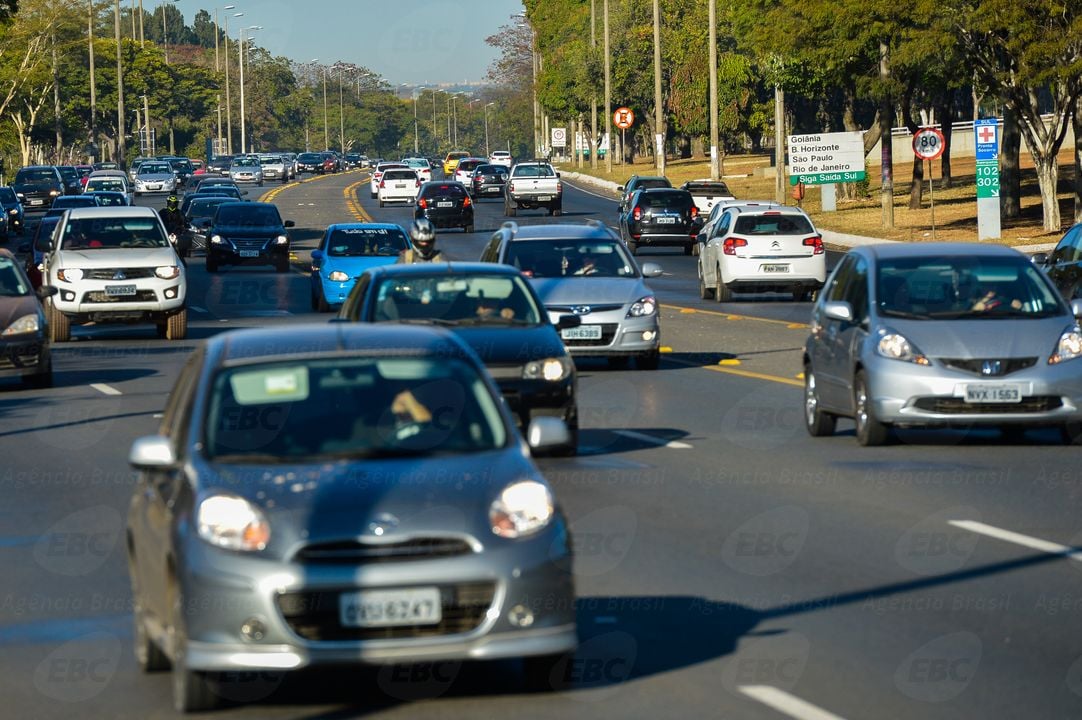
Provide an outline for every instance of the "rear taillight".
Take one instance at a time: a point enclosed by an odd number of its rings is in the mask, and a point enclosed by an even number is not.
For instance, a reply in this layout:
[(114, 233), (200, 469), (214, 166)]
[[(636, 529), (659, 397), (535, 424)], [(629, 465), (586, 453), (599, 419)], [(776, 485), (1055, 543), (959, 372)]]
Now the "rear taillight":
[(699, 213), (698, 207), (693, 205), (691, 208), (690, 214), (692, 219), (698, 217)]
[(802, 244), (807, 247), (814, 247), (813, 254), (816, 255), (824, 253), (824, 249), (822, 237), (817, 235), (803, 239)]
[(637, 221), (641, 220), (643, 213), (641, 207), (636, 206), (633, 210), (632, 214), (633, 220)]
[(749, 242), (745, 239), (733, 237), (729, 237), (724, 240), (723, 245), (723, 254), (730, 255), (736, 255), (736, 248), (741, 247), (746, 247)]
[(426, 199), (422, 198), (421, 197), (418, 201), (418, 206), (422, 209), (426, 209), (427, 205)]
[(415, 184), (415, 187), (419, 188), (421, 185), (421, 181), (418, 179)]
[(468, 207), (471, 205), (471, 201), (469, 197), (468, 196), (464, 199), (463, 203), (463, 207)]
[(385, 181), (381, 180), (379, 184), (380, 189), (385, 188)]
[(556, 187), (556, 191), (558, 194), (562, 193), (562, 182), (558, 181)]
[(515, 189), (514, 183), (510, 182), (509, 184), (508, 182), (508, 190), (513, 193)]

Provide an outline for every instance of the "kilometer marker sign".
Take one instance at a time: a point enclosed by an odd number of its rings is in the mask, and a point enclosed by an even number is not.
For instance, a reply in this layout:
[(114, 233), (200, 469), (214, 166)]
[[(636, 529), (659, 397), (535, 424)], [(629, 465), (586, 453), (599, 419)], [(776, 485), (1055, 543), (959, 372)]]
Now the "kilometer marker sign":
[(861, 181), (866, 179), (865, 156), (862, 132), (823, 133), (788, 136), (790, 184), (818, 185)]

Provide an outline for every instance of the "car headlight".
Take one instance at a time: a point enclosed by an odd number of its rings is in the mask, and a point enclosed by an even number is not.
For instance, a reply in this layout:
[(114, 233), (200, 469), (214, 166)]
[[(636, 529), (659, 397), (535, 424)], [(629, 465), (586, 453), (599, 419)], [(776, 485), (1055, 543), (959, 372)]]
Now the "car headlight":
[(1082, 356), (1082, 332), (1078, 327), (1074, 327), (1063, 332), (1058, 341), (1055, 350), (1048, 360), (1048, 364), (1058, 364), (1066, 361), (1075, 359)]
[(155, 269), (155, 275), (159, 278), (169, 280), (176, 278), (180, 275), (180, 266), (162, 266)]
[(18, 213), (18, 209), (16, 208), (12, 208), (7, 211), (11, 215), (17, 215)]
[(553, 500), (551, 492), (545, 484), (531, 480), (522, 480), (506, 486), (490, 507), (490, 519), (493, 533), (499, 536), (511, 539), (525, 537), (535, 533), (547, 526), (554, 514)]
[(550, 358), (529, 362), (524, 366), (522, 375), (524, 379), (542, 379), (552, 382), (557, 382), (566, 379), (572, 372), (573, 364), (570, 358), (562, 357), (560, 358)]
[(200, 502), (197, 512), (197, 523), (199, 536), (210, 544), (226, 549), (242, 551), (259, 551), (265, 548), (270, 538), (270, 529), (269, 524), (262, 512), (247, 500), (236, 496), (218, 494), (207, 497)]
[(31, 314), (20, 317), (8, 326), (0, 335), (7, 336), (37, 332), (40, 328), (39, 319), (37, 314)]
[(25, 200), (25, 194), (21, 193), (17, 193), (16, 195), (19, 200)]
[(49, 195), (55, 197), (61, 195), (61, 191), (57, 190), (53, 189), (55, 190), (50, 190)]
[(288, 236), (284, 235), (278, 235), (275, 242), (279, 245), (283, 245), (287, 244), (289, 240)]
[(328, 275), (328, 279), (333, 282), (345, 282), (349, 280), (348, 274), (342, 271), (337, 270), (332, 272)]
[(879, 340), (876, 346), (876, 350), (879, 355), (886, 358), (927, 366), (931, 365), (929, 359), (905, 337), (899, 333), (888, 331), (881, 331)]
[(657, 311), (657, 305), (655, 297), (651, 296), (646, 296), (633, 303), (627, 314), (627, 317), (642, 317), (652, 315)]
[(223, 238), (219, 235), (216, 234), (211, 236), (210, 240), (212, 244), (223, 244)]
[(62, 268), (57, 270), (57, 278), (65, 282), (77, 282), (83, 278), (84, 274), (82, 270), (77, 268)]

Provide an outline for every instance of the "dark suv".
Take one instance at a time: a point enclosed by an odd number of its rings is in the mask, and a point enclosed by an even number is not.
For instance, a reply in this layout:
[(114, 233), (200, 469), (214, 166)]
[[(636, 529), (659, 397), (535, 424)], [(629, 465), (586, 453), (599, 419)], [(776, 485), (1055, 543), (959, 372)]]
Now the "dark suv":
[(64, 184), (60, 174), (55, 166), (28, 166), (19, 169), (12, 184), (13, 189), (27, 211), (44, 211), (50, 208), (55, 198), (65, 194)]
[(8, 227), (9, 231), (22, 235), (25, 229), (24, 214), (24, 208), (19, 198), (11, 187), (5, 186), (0, 188), (0, 207), (8, 218)]
[(82, 177), (78, 169), (73, 166), (57, 166), (57, 169), (60, 174), (64, 184), (64, 190), (66, 195), (77, 195), (83, 193)]
[(432, 181), (423, 184), (418, 193), (415, 209), (415, 218), (428, 218), (437, 228), (460, 227), (468, 233), (474, 232), (474, 210), (473, 203), (466, 188), (462, 183), (447, 181)]
[(637, 190), (649, 188), (672, 188), (671, 182), (668, 178), (661, 176), (643, 176), (633, 175), (626, 184), (617, 188), (622, 193), (618, 211), (623, 212), (627, 209), (629, 199)]
[(206, 268), (209, 273), (217, 272), (220, 265), (257, 264), (273, 264), (278, 273), (288, 272), (290, 241), (286, 229), (295, 226), (293, 221), (282, 221), (277, 206), (272, 203), (252, 202), (227, 202), (218, 206), (212, 220), (203, 223), (207, 240)]
[(667, 188), (651, 188), (637, 191), (629, 199), (627, 208), (620, 216), (620, 235), (634, 255), (641, 245), (682, 247), (685, 255), (690, 255), (700, 226), (698, 222), (698, 210), (690, 191)]

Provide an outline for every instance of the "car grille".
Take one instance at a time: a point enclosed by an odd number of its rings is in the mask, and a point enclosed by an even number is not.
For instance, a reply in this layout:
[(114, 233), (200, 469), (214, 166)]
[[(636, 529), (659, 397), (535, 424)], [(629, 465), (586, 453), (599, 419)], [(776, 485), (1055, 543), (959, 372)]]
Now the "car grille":
[(523, 374), (523, 367), (520, 365), (497, 366), (485, 365), (493, 379), (502, 380), (521, 379)]
[(254, 238), (243, 238), (239, 239), (229, 239), (237, 251), (248, 250), (262, 251), (268, 242), (266, 239)]
[(377, 543), (358, 541), (345, 541), (310, 545), (299, 550), (294, 559), (301, 563), (324, 564), (367, 564), (413, 560), (424, 560), (448, 557), (472, 553), (472, 548), (467, 542), (459, 538), (425, 537), (390, 543)]
[(340, 596), (343, 591), (311, 591), (279, 594), (276, 599), (279, 610), (292, 631), (305, 640), (314, 641), (352, 641), (384, 639), (389, 640), (432, 637), (470, 632), (480, 626), (495, 596), (496, 586), (492, 581), (438, 586), (441, 594), (441, 621), (437, 624), (371, 628), (342, 627), (339, 617)]
[(921, 410), (942, 414), (1023, 414), (1048, 412), (1062, 407), (1062, 399), (1058, 396), (1030, 396), (1023, 398), (1021, 402), (1015, 403), (968, 403), (963, 398), (953, 397), (928, 397), (920, 398), (914, 402), (914, 406)]
[[(566, 347), (598, 347), (611, 345), (615, 337), (618, 327), (618, 323), (605, 323), (600, 324), (602, 335), (600, 339), (574, 339), (564, 338), (563, 341)], [(593, 323), (583, 323), (584, 325)]]
[(92, 291), (84, 294), (82, 303), (98, 303), (102, 304), (119, 303), (146, 302), (156, 302), (158, 298), (153, 290), (138, 290), (134, 295), (112, 296), (108, 295), (103, 291)]
[[(950, 368), (967, 372), (986, 377), (993, 376), (1002, 376), (1034, 366), (1038, 362), (1038, 357), (1028, 357), (1026, 358), (987, 359), (962, 359), (940, 358), (939, 362)], [(998, 370), (994, 372), (983, 372), (984, 363), (990, 363), (990, 368), (995, 369), (995, 363), (999, 363)]]
[[(149, 278), (154, 276), (154, 268), (105, 268), (91, 269), (84, 271), (84, 278), (94, 280), (105, 280), (109, 281), (118, 280), (127, 280)], [(124, 277), (117, 277), (117, 273), (121, 273)]]
[(38, 348), (30, 348), (31, 352), (21, 352), (5, 354), (0, 354), (0, 370), (7, 370), (19, 368), (32, 368), (37, 365), (39, 358)]
[[(621, 304), (614, 304), (596, 305), (585, 303), (579, 305), (574, 305), (560, 306), (552, 305), (546, 306), (546, 311), (564, 314), (574, 314), (573, 308), (580, 307), (590, 307), (590, 313), (598, 313), (611, 311), (620, 309), (624, 306)], [(584, 321), (589, 314), (583, 316)]]

